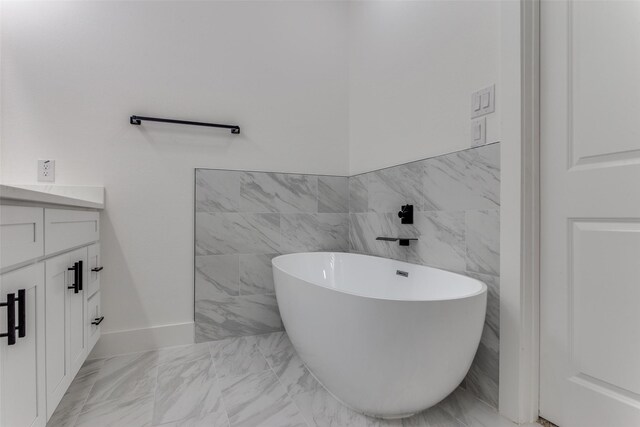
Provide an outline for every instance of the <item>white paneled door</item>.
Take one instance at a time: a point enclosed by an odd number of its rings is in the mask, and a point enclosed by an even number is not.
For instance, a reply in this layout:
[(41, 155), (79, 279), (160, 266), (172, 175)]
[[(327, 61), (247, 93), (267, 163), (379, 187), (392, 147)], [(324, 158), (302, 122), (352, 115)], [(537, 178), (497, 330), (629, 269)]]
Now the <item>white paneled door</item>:
[(541, 5), (541, 339), (540, 414), (563, 427), (640, 427), (640, 1), (543, 1)]

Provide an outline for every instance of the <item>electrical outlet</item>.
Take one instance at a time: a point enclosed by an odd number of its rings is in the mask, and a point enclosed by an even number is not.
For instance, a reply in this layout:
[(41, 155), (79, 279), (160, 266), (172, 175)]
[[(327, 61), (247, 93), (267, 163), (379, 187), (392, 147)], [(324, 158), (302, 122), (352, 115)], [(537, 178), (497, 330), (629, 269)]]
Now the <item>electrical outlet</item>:
[(38, 160), (38, 182), (55, 182), (55, 160)]

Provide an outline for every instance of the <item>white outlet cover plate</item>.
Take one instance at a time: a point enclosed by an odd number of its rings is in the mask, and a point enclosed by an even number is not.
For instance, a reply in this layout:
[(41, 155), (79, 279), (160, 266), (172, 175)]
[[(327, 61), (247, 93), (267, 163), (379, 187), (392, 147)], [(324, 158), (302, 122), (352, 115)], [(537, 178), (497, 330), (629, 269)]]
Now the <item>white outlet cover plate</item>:
[(475, 147), (487, 144), (486, 143), (486, 118), (484, 117), (479, 119), (471, 121), (471, 147)]
[(471, 118), (476, 118), (488, 114), (495, 112), (495, 84), (473, 93), (471, 97)]
[(38, 160), (38, 182), (55, 182), (55, 160)]

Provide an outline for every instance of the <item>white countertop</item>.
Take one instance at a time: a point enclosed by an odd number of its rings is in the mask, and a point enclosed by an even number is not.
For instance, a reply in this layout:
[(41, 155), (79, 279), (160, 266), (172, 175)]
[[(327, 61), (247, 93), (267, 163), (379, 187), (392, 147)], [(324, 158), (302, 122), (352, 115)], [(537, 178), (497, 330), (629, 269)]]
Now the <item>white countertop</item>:
[(42, 203), (61, 205), (66, 206), (101, 209), (105, 208), (104, 197), (104, 187), (86, 186), (43, 185), (8, 185), (0, 184), (0, 199), (2, 202), (9, 201), (16, 201)]

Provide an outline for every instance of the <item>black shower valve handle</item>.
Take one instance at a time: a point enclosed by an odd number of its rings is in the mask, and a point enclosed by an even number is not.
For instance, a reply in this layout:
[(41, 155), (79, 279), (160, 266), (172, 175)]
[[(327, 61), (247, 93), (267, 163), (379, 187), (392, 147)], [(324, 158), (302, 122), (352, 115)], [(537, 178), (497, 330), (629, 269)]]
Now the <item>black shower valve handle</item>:
[(413, 205), (409, 204), (402, 206), (400, 211), (398, 213), (399, 218), (401, 218), (401, 223), (404, 224), (413, 224)]

